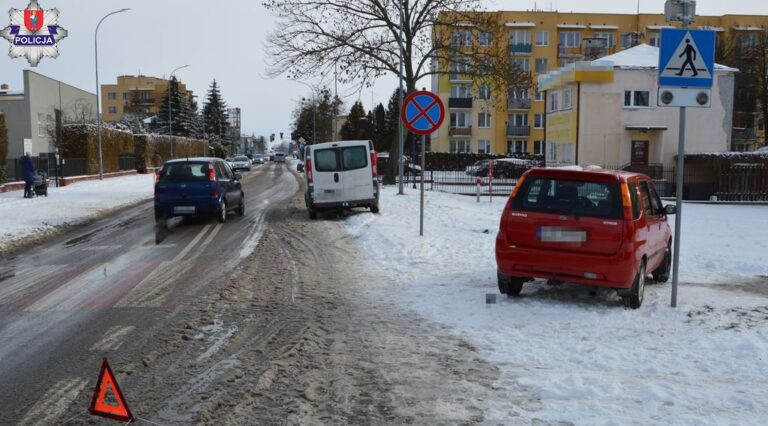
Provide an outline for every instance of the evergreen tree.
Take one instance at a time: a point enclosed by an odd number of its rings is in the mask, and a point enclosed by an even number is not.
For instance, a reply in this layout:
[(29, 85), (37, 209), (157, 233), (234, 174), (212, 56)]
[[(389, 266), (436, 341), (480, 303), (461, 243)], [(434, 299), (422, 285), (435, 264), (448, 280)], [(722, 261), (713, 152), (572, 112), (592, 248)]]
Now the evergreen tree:
[(226, 105), (221, 96), (219, 87), (215, 79), (214, 79), (209, 89), (203, 110), (204, 132), (209, 138), (215, 135), (225, 142), (228, 134), (228, 127)]
[(341, 128), (340, 135), (342, 140), (358, 140), (366, 138), (365, 132), (366, 128), (364, 121), (366, 114), (365, 110), (361, 102), (357, 101), (352, 106), (348, 115), (347, 120)]
[[(181, 93), (179, 89), (179, 83), (174, 75), (170, 81), (161, 101), (157, 116), (154, 122), (154, 132), (159, 134), (168, 135), (172, 131), (174, 136), (188, 136), (188, 112), (189, 106), (188, 101)], [(170, 107), (170, 113), (173, 117), (169, 116), (169, 105)]]
[(375, 109), (373, 113), (373, 132), (372, 139), (374, 143), (375, 150), (379, 152), (386, 152), (390, 149), (391, 141), (387, 139), (386, 130), (387, 123), (386, 116), (386, 111), (383, 105), (380, 103)]

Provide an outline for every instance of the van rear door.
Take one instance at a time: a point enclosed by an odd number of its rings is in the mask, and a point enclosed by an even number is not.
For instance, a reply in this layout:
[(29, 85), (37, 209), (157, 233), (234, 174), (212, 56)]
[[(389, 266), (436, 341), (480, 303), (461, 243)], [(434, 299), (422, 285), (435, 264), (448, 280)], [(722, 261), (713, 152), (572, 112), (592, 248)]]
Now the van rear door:
[(369, 142), (350, 145), (345, 145), (340, 148), (342, 163), (344, 190), (348, 201), (370, 200), (375, 197), (374, 192), (372, 166), (370, 163), (370, 157)]
[(313, 149), (312, 156), (312, 169), (314, 190), (313, 197), (315, 203), (331, 203), (347, 201), (344, 192), (344, 178), (341, 165), (341, 154), (338, 148), (333, 147)]

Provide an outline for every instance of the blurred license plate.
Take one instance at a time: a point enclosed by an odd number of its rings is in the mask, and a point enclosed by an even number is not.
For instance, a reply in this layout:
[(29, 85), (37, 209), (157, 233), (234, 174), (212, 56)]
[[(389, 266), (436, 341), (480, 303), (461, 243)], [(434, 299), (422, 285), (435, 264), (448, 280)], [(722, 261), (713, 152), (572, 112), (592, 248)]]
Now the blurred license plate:
[(175, 206), (174, 209), (174, 213), (179, 214), (194, 214), (196, 210), (197, 209), (193, 206)]
[(540, 241), (545, 242), (556, 242), (579, 243), (587, 242), (587, 235), (586, 231), (572, 228), (558, 227), (540, 227), (538, 234)]

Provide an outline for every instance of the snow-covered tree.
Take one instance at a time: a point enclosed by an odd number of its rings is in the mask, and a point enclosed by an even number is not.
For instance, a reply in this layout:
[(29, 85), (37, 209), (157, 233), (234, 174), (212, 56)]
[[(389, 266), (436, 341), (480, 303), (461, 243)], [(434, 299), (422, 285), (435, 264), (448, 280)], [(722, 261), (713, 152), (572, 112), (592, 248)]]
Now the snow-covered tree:
[(215, 79), (214, 79), (209, 89), (203, 109), (204, 133), (210, 137), (216, 135), (223, 140), (226, 140), (228, 133), (228, 128), (226, 104), (222, 98), (219, 87)]

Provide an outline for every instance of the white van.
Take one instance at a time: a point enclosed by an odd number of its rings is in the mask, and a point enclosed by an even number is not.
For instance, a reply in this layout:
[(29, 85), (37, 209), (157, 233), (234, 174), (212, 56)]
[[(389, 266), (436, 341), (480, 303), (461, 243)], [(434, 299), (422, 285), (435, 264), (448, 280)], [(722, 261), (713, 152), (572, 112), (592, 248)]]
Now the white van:
[(274, 154), (274, 162), (277, 163), (284, 163), (286, 158), (285, 153), (279, 152)]
[(305, 200), (310, 218), (316, 219), (318, 211), (328, 209), (358, 207), (369, 207), (374, 214), (379, 212), (379, 189), (377, 177), (377, 158), (371, 141), (344, 141), (342, 142), (332, 142), (310, 145), (305, 148), (305, 173), (307, 181), (307, 191), (305, 195)]

